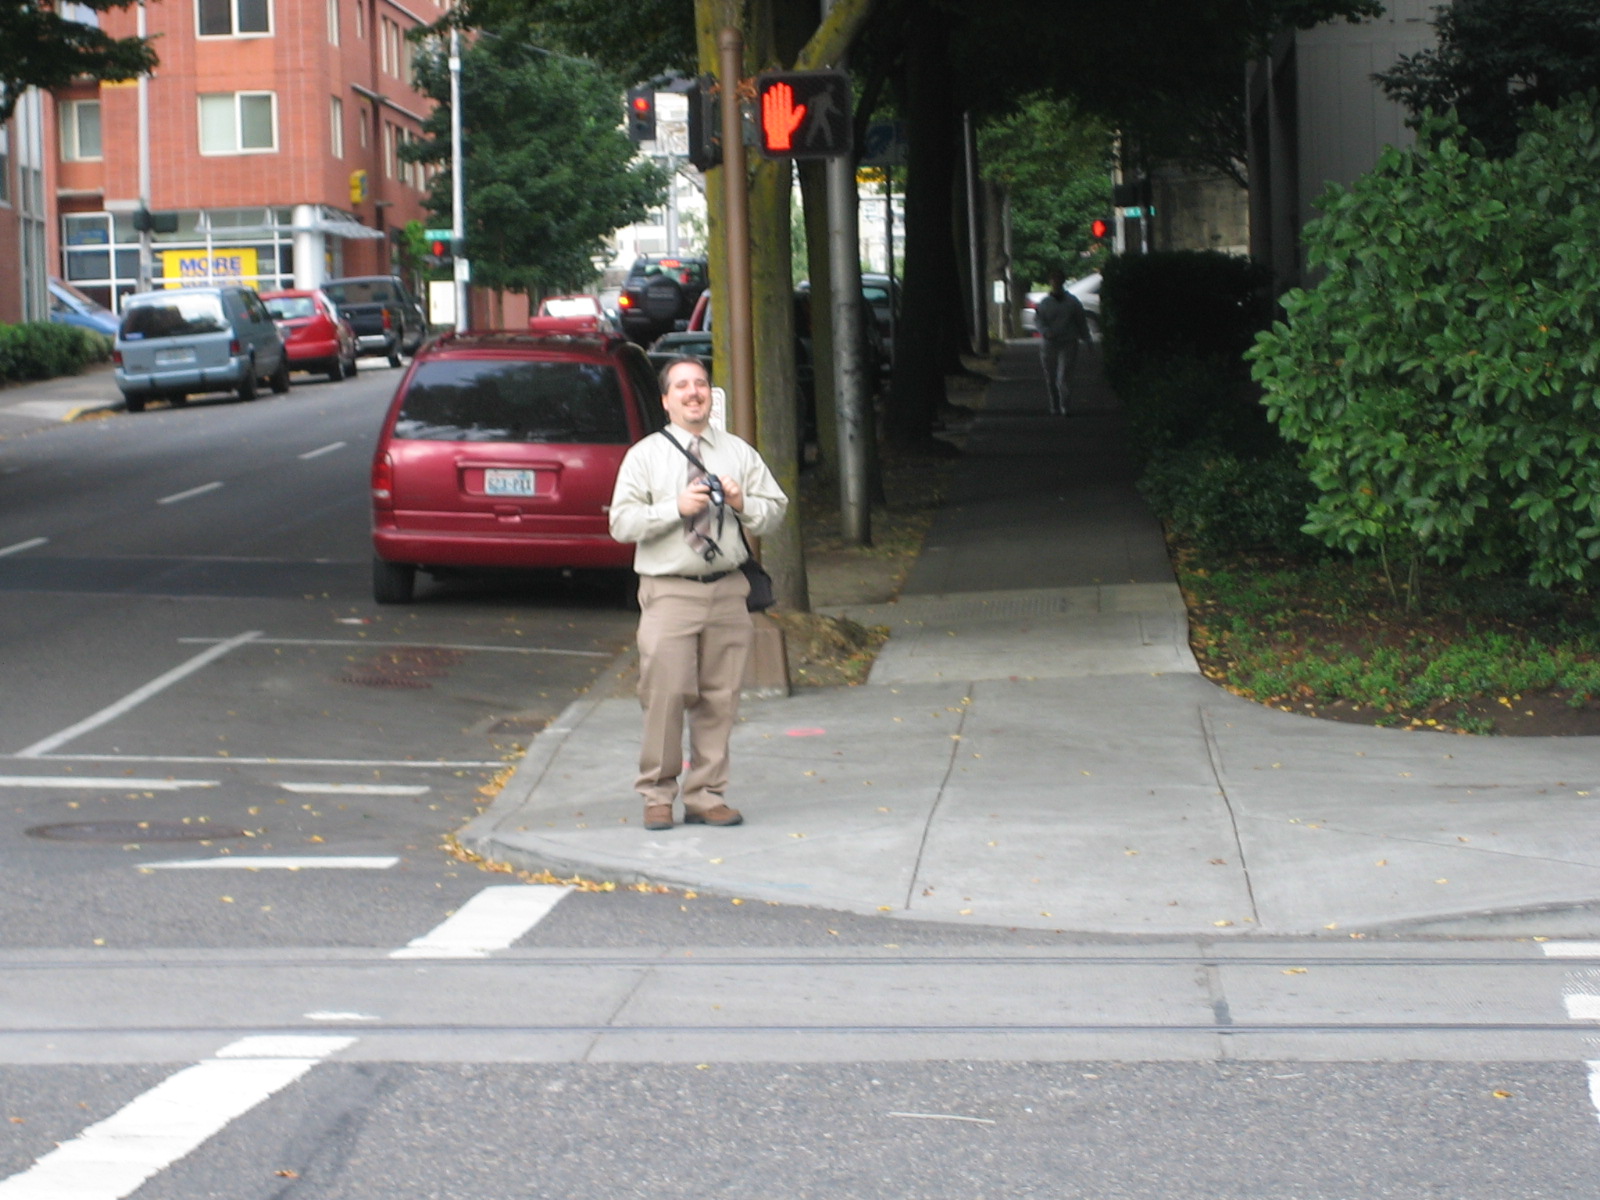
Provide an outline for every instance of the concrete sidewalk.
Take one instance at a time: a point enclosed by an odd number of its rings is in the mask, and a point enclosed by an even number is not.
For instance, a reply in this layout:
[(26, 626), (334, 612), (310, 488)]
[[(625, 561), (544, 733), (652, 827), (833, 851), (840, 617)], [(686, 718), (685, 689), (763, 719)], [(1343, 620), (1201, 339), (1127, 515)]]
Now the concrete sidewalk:
[(0, 389), (0, 438), (44, 430), (73, 419), (80, 414), (101, 409), (123, 408), (124, 401), (114, 380), (112, 363), (93, 364), (77, 376), (64, 376), (49, 380), (14, 384)]
[(1048, 417), (1034, 344), (1010, 345), (967, 440), (958, 478), (897, 603), (838, 611), (893, 630), (867, 685), (745, 704), (734, 742), (734, 802), (747, 816), (741, 827), (644, 832), (633, 792), (640, 714), (632, 698), (585, 697), (539, 737), (491, 809), (462, 832), (462, 843), (494, 860), (618, 879), (645, 879), (730, 895), (907, 918), (1116, 935), (1342, 935), (1364, 931), (1600, 935), (1600, 739), (1493, 739), (1363, 728), (1268, 710), (1219, 690), (1200, 675), (1188, 648), (1185, 613), (1158, 528), (1132, 487), (1116, 404), (1085, 358), (1079, 410), (1064, 419)]

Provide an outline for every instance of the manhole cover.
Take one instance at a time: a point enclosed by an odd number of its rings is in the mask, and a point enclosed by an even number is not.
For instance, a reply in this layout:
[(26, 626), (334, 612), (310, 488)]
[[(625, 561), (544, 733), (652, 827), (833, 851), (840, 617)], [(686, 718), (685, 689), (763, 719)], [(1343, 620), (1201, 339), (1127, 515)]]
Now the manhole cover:
[(192, 823), (148, 821), (98, 821), (63, 823), (32, 827), (25, 831), (28, 836), (49, 840), (68, 840), (121, 843), (204, 841), (240, 839), (248, 835), (238, 828)]

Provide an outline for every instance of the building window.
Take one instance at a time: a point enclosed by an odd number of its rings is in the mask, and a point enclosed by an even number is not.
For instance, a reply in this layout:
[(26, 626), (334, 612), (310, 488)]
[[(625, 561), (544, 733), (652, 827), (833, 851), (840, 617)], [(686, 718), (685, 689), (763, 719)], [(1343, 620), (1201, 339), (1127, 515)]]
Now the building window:
[(398, 25), (387, 17), (380, 17), (380, 65), (383, 73), (392, 76), (398, 75)]
[(327, 0), (327, 14), (329, 41), (331, 45), (337, 46), (341, 44), (341, 37), (339, 0)]
[(197, 0), (197, 28), (201, 37), (220, 36), (262, 35), (271, 33), (271, 0)]
[(0, 204), (11, 205), (11, 187), (10, 183), (11, 165), (11, 160), (8, 129), (0, 124)]
[(355, 30), (357, 38), (362, 40), (366, 39), (366, 15), (365, 0), (355, 0), (353, 5), (355, 16)]
[(63, 103), (59, 108), (61, 147), (62, 161), (98, 160), (102, 158), (101, 119), (101, 106), (99, 101), (73, 101)]
[(330, 110), (331, 132), (331, 152), (334, 158), (344, 158), (343, 106), (340, 97), (332, 97)]
[(241, 92), (200, 95), (199, 103), (201, 154), (216, 155), (271, 152), (276, 150), (275, 94), (268, 92)]

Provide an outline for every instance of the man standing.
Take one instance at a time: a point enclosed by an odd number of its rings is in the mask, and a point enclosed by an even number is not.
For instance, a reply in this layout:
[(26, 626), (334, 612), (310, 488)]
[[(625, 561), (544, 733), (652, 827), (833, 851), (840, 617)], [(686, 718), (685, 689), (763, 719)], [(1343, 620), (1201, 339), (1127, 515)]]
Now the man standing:
[(683, 760), (683, 721), (688, 718), (691, 748), (688, 770), (681, 783), (686, 824), (738, 825), (743, 815), (726, 804), (729, 741), (753, 633), (746, 602), (750, 584), (738, 567), (749, 554), (740, 527), (758, 537), (779, 527), (789, 501), (757, 452), (739, 437), (711, 426), (711, 390), (706, 368), (697, 358), (683, 357), (671, 361), (660, 373), (662, 400), (670, 425), (631, 447), (621, 465), (610, 508), (610, 534), (618, 541), (636, 544), (634, 566), (640, 577), (640, 697), (645, 719), (636, 787), (645, 802), (644, 827), (651, 830), (671, 829)]
[(1065, 290), (1065, 275), (1058, 267), (1049, 273), (1049, 292), (1036, 304), (1036, 326), (1041, 338), (1041, 356), (1052, 415), (1065, 415), (1070, 398), (1080, 344), (1091, 339), (1085, 310), (1076, 296)]

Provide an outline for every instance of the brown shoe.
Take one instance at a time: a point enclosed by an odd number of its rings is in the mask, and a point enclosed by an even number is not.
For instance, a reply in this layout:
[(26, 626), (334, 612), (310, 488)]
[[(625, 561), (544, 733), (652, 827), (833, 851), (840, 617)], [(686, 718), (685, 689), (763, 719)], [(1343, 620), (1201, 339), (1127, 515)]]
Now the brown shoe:
[(651, 831), (671, 829), (674, 825), (673, 816), (673, 809), (671, 804), (646, 805), (644, 819), (644, 828)]
[(683, 824), (704, 824), (716, 826), (735, 826), (741, 824), (743, 820), (741, 812), (724, 804), (719, 804), (703, 812), (686, 812)]

